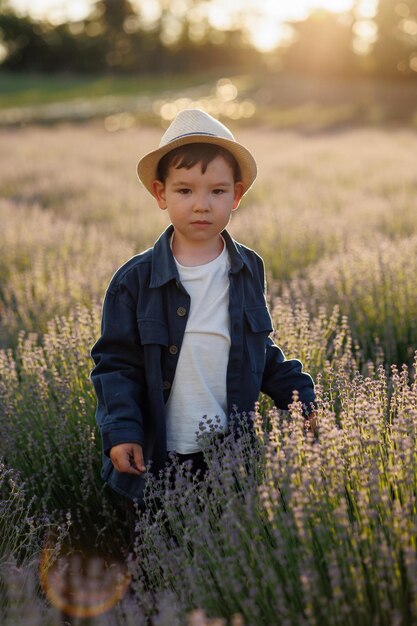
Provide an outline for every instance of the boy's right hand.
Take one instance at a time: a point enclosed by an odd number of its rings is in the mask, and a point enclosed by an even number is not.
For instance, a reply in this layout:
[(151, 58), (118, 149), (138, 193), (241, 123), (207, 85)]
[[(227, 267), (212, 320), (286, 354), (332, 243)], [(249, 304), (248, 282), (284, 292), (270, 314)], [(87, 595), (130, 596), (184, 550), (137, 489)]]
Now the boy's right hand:
[(144, 463), (142, 446), (136, 443), (124, 443), (112, 447), (110, 450), (110, 458), (116, 470), (123, 473), (128, 473), (136, 475), (141, 475), (147, 470)]

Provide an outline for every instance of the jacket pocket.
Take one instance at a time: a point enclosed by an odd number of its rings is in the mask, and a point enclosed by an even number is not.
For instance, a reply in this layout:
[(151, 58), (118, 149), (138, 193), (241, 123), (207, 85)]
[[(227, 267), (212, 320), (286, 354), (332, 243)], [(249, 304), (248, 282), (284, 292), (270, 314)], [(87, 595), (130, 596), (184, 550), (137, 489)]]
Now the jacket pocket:
[(141, 345), (160, 344), (158, 345), (168, 346), (168, 326), (162, 321), (147, 318), (137, 320)]
[(245, 316), (247, 324), (246, 329), (247, 347), (252, 371), (258, 373), (263, 373), (265, 365), (266, 347), (266, 341), (269, 335), (273, 330), (273, 324), (268, 310), (266, 306), (258, 306), (254, 307), (245, 307)]

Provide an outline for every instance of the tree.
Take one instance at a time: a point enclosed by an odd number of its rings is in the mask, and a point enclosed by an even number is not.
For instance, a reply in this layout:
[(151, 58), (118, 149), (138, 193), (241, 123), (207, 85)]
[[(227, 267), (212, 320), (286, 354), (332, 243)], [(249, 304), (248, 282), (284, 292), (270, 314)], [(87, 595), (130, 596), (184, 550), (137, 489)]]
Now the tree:
[(218, 32), (200, 10), (211, 1), (187, 0), (174, 11), (169, 0), (154, 0), (160, 9), (151, 25), (143, 18), (141, 2), (135, 9), (129, 0), (98, 0), (94, 5), (90, 15), (82, 21), (56, 25), (43, 21), (37, 22), (28, 17), (18, 17), (10, 8), (0, 14), (0, 40), (8, 51), (2, 66), (15, 70), (60, 71), (87, 73), (101, 72), (123, 73), (177, 73), (204, 70), (221, 67), (228, 70), (255, 71), (263, 65), (262, 54), (256, 50), (245, 40), (242, 29), (238, 27)]
[(294, 31), (294, 41), (282, 55), (283, 62), (285, 69), (296, 71), (308, 74), (333, 75), (343, 76), (352, 74), (357, 72), (357, 62), (352, 47), (352, 33), (353, 17), (348, 14), (336, 14), (323, 10), (318, 10), (313, 12), (303, 21), (289, 23)]
[(140, 27), (137, 14), (129, 0), (98, 0), (95, 4), (91, 13), (83, 22), (84, 48), (91, 48), (96, 52), (93, 56), (98, 69), (102, 70), (107, 68), (122, 71), (131, 71), (137, 68), (137, 47), (134, 36)]
[(0, 14), (0, 40), (6, 50), (6, 55), (2, 66), (11, 69), (41, 69), (48, 52), (43, 31), (40, 25), (27, 16), (21, 17), (15, 14), (11, 9), (5, 8)]
[(397, 2), (390, 0), (379, 0), (375, 21), (377, 28), (377, 39), (370, 54), (374, 64), (376, 72), (381, 76), (390, 77), (397, 75), (410, 76), (417, 76), (417, 0), (404, 0)]

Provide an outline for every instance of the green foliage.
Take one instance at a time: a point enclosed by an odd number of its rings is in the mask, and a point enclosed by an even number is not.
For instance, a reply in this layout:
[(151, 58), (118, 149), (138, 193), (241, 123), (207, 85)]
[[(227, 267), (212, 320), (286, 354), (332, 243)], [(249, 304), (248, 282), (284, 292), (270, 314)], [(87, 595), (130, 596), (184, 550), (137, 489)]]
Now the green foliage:
[(385, 77), (415, 79), (417, 6), (415, 0), (397, 3), (390, 0), (380, 0), (375, 8), (375, 14), (366, 18), (355, 8), (337, 13), (315, 8), (304, 20), (289, 21), (287, 27), (290, 32), (282, 43), (278, 41), (274, 51), (264, 55), (251, 42), (251, 22), (263, 24), (262, 11), (246, 6), (243, 18), (238, 8), (227, 7), (232, 27), (220, 29), (213, 25), (210, 16), (210, 1), (183, 0), (172, 8), (162, 0), (156, 0), (154, 17), (149, 19), (142, 0), (133, 3), (128, 0), (99, 0), (94, 3), (88, 16), (76, 22), (52, 24), (16, 14), (9, 5), (0, 13), (0, 35), (5, 51), (2, 67), (19, 71), (95, 73), (102, 72), (157, 74), (189, 72), (227, 67), (246, 72), (259, 72), (269, 66), (316, 76), (336, 77), (377, 75)]
[(4, 69), (23, 71), (93, 73), (107, 72), (153, 74), (195, 72), (201, 69), (232, 67), (238, 69), (245, 67), (246, 71), (265, 66), (261, 53), (248, 43), (243, 36), (243, 28), (235, 27), (218, 33), (207, 20), (196, 19), (200, 25), (200, 36), (196, 38), (191, 33), (193, 23), (190, 19), (192, 12), (192, 3), (184, 4), (185, 12), (176, 15), (162, 5), (160, 14), (151, 26), (128, 0), (114, 2), (110, 0), (101, 0), (95, 3), (90, 14), (85, 19), (75, 23), (52, 24), (47, 21), (35, 21), (28, 17), (16, 15), (10, 7), (0, 14), (0, 39), (3, 43), (6, 54), (1, 64)]
[(396, 75), (414, 78), (417, 67), (416, 62), (417, 55), (416, 46), (417, 4), (416, 0), (408, 0), (400, 3), (396, 3), (389, 0), (379, 0), (375, 21), (377, 29), (377, 39), (370, 54), (370, 59), (375, 68), (377, 74), (386, 77)]
[(7, 61), (10, 69), (20, 65), (24, 67), (26, 63), (30, 62), (32, 68), (39, 69), (42, 67), (42, 61), (45, 56), (49, 54), (46, 41), (44, 40), (42, 32), (42, 26), (34, 21), (29, 17), (21, 17), (15, 14), (9, 9), (0, 13), (0, 40), (7, 49)]
[(85, 99), (93, 99), (108, 96), (139, 96), (150, 92), (155, 97), (164, 92), (171, 89), (174, 83), (176, 90), (200, 85), (218, 76), (212, 72), (200, 72), (190, 75), (179, 74), (161, 75), (148, 74), (137, 77), (122, 76), (90, 75), (71, 75), (31, 73), (14, 73), (3, 69), (0, 74), (0, 108), (24, 106), (32, 106), (44, 103), (75, 100), (80, 98)]

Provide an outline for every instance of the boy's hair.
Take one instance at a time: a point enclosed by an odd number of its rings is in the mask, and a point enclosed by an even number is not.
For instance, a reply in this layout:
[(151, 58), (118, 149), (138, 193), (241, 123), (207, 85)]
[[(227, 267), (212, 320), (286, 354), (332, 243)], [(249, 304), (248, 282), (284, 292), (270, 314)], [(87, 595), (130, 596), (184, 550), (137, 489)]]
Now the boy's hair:
[(240, 168), (234, 156), (226, 149), (215, 144), (204, 143), (200, 142), (183, 145), (170, 151), (160, 159), (157, 169), (157, 179), (165, 183), (169, 170), (171, 166), (177, 169), (183, 168), (190, 169), (200, 162), (203, 175), (208, 166), (217, 156), (221, 156), (230, 166), (232, 170), (235, 183), (242, 180)]

